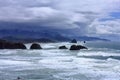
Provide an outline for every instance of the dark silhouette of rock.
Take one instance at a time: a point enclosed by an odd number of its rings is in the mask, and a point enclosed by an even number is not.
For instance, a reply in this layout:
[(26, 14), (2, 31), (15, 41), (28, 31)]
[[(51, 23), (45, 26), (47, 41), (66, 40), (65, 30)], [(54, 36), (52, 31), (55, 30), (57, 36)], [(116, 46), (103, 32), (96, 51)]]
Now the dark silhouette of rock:
[(20, 80), (22, 78), (18, 77), (17, 76), (17, 80)]
[(72, 45), (70, 48), (70, 50), (78, 50), (83, 49), (87, 49), (87, 47), (80, 45)]
[(81, 49), (89, 49), (86, 47), (81, 45), (77, 45), (78, 48)]
[(78, 40), (74, 39), (70, 42), (73, 43), (77, 43), (77, 41)]
[(4, 40), (0, 40), (0, 49), (26, 49), (26, 47), (23, 43), (19, 43), (9, 42)]
[(69, 49), (65, 46), (60, 46), (59, 49)]
[(14, 48), (17, 49), (26, 49), (26, 46), (22, 43), (14, 43)]
[(70, 48), (70, 50), (79, 50), (81, 49), (76, 46), (76, 45), (72, 45)]
[(86, 43), (86, 41), (83, 42)]
[(42, 49), (42, 48), (39, 44), (35, 43), (33, 43), (30, 48), (31, 49)]
[(0, 49), (4, 49), (4, 43), (7, 41), (3, 40), (0, 40)]

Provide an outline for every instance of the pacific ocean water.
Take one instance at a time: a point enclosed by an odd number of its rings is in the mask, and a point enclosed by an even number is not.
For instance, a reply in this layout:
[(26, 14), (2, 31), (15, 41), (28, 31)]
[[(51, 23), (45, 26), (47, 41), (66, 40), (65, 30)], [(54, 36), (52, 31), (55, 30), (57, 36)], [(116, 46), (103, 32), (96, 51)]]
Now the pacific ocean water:
[(68, 42), (62, 42), (60, 43), (40, 43), (40, 45), (44, 48), (41, 50), (29, 50), (29, 48), (31, 44), (26, 44), (26, 45), (28, 49), (26, 50), (11, 50), (3, 49), (5, 50), (0, 50), (0, 80), (120, 80), (120, 42), (89, 42), (85, 43), (85, 44), (81, 42), (77, 43), (88, 47), (88, 50), (72, 51), (68, 50), (70, 49), (64, 50), (59, 50), (58, 47), (62, 45), (66, 45), (69, 48), (72, 44)]

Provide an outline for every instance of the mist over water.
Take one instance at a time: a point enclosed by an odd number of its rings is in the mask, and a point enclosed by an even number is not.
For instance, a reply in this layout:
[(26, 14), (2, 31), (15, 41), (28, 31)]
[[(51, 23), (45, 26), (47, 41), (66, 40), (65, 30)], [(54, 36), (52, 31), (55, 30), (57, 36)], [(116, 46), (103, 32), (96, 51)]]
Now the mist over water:
[(43, 44), (42, 42), (41, 46), (45, 49), (39, 50), (29, 50), (29, 48), (31, 44), (26, 44), (28, 50), (0, 50), (0, 80), (17, 80), (18, 77), (22, 78), (19, 80), (120, 80), (120, 43), (118, 42), (88, 42), (84, 44), (80, 42), (81, 43), (77, 43), (80, 44), (84, 45), (88, 47), (88, 50), (73, 51), (67, 50), (59, 50), (58, 47), (62, 45), (66, 45), (68, 48), (73, 44), (65, 42), (63, 43), (49, 43)]

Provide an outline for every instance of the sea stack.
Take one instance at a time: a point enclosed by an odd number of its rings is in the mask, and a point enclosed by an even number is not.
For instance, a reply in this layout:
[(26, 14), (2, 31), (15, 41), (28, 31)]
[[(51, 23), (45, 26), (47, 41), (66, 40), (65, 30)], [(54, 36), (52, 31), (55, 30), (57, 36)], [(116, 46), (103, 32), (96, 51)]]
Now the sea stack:
[(77, 41), (78, 40), (74, 39), (70, 42), (73, 43), (77, 43)]
[(86, 41), (83, 42), (86, 43)]
[(69, 49), (65, 46), (60, 46), (59, 49)]
[(0, 49), (26, 49), (26, 46), (22, 43), (17, 42), (19, 43), (17, 43), (4, 40), (0, 40)]
[(76, 50), (85, 49), (89, 49), (87, 47), (80, 45), (72, 45), (70, 48), (70, 50)]
[(14, 49), (27, 49), (25, 45), (22, 43), (14, 43), (13, 46), (14, 44)]
[(33, 43), (30, 48), (31, 49), (42, 49), (42, 47), (37, 43)]

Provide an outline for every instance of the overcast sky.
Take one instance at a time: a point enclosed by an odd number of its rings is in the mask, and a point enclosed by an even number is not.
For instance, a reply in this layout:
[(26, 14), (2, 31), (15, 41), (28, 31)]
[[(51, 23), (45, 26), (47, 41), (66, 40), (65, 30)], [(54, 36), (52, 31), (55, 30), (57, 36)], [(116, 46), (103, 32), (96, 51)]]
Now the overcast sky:
[[(108, 38), (113, 38), (118, 39), (116, 38), (120, 37), (120, 0), (0, 0), (0, 20), (1, 24), (3, 22), (18, 23), (33, 24), (33, 25), (34, 28), (38, 30), (42, 27), (43, 28), (56, 30), (71, 31), (74, 33), (79, 35), (96, 36)], [(23, 26), (22, 29), (34, 29), (29, 26)], [(3, 27), (2, 28), (0, 24), (0, 29), (14, 28), (11, 26)], [(37, 25), (38, 26), (34, 26), (36, 23)]]

